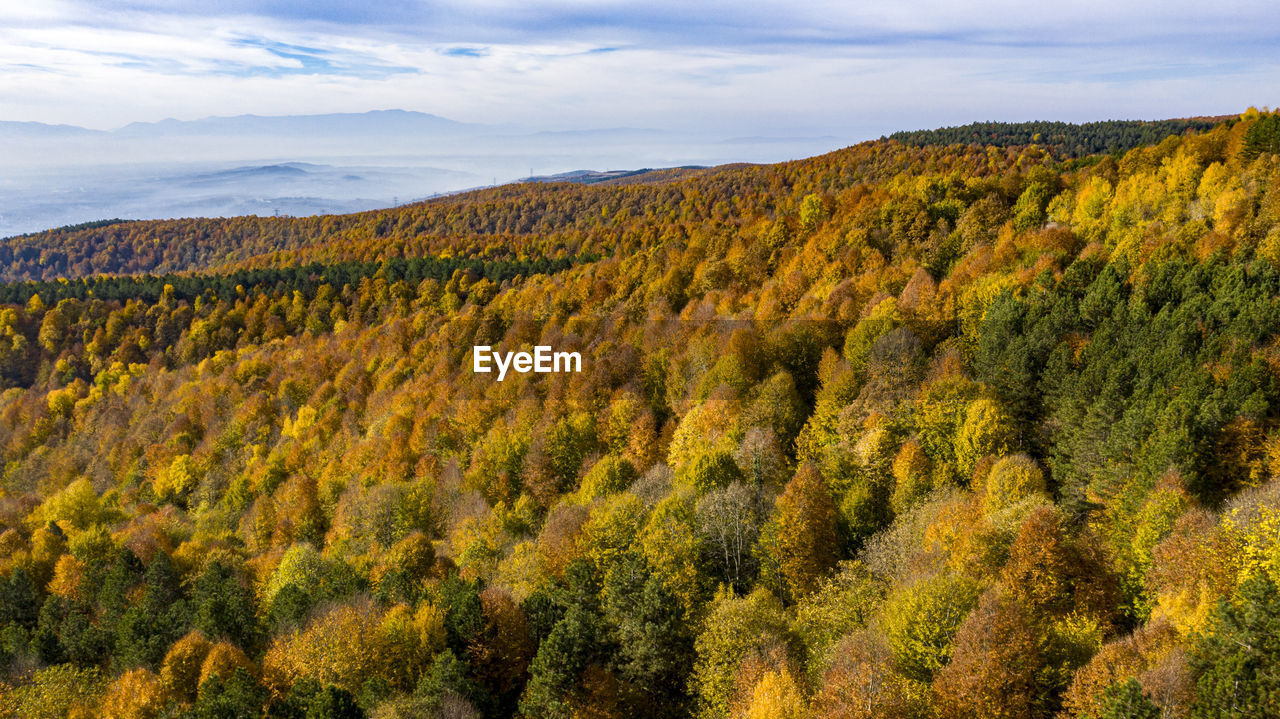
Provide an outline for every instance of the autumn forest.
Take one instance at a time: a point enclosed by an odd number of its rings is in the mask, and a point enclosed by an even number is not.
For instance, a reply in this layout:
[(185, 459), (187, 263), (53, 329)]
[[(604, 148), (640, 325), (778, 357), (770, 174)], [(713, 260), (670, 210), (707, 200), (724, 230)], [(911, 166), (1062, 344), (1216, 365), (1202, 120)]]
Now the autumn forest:
[[(1147, 123), (995, 123), (895, 135), (801, 161), (639, 173), (600, 183), (514, 183), (354, 215), (98, 222), (0, 240), (0, 717), (699, 719), (1175, 719), (1280, 716), (1280, 113), (1252, 109), (1239, 116)], [(545, 345), (582, 354), (582, 373), (491, 376), (471, 372), (473, 345), (511, 351)]]

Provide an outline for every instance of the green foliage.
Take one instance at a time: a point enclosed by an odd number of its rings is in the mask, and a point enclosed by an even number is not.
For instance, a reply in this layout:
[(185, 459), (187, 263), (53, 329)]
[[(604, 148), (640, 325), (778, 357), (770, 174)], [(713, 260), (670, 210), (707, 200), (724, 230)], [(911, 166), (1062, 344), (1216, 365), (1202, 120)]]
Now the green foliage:
[(600, 460), (584, 475), (578, 495), (585, 500), (601, 498), (625, 490), (638, 477), (634, 466), (625, 458), (615, 455), (607, 455)]
[(602, 592), (603, 617), (606, 635), (614, 648), (611, 660), (621, 681), (640, 697), (630, 704), (632, 711), (648, 716), (683, 716), (687, 709), (685, 681), (693, 662), (693, 639), (680, 604), (665, 586), (661, 578), (648, 571), (638, 556), (630, 555), (615, 565), (605, 577)]
[(243, 668), (239, 668), (229, 677), (216, 676), (201, 684), (197, 700), (188, 712), (191, 719), (237, 719), (244, 717), (261, 715), (268, 698), (268, 692), (259, 684)]
[(937, 575), (904, 586), (887, 598), (884, 611), (885, 631), (899, 669), (906, 677), (922, 682), (930, 681), (934, 673), (949, 662), (953, 651), (953, 640), (956, 632), (968, 613), (976, 604), (982, 588), (976, 581), (962, 576)]
[(1280, 154), (1280, 115), (1271, 113), (1254, 121), (1245, 134), (1242, 155), (1247, 158), (1253, 158), (1263, 153)]
[(757, 589), (746, 597), (738, 598), (728, 594), (718, 596), (695, 643), (696, 659), (690, 682), (690, 691), (697, 696), (697, 715), (705, 719), (718, 719), (727, 716), (735, 675), (742, 661), (753, 652), (779, 644), (786, 646), (791, 642), (786, 615), (780, 602), (765, 589)]
[(1196, 676), (1196, 702), (1193, 712), (1194, 717), (1261, 717), (1280, 713), (1280, 677), (1276, 676), (1275, 667), (1280, 665), (1280, 591), (1269, 577), (1259, 575), (1248, 580), (1241, 586), (1237, 597), (1218, 606), (1211, 621), (1210, 631), (1199, 641), (1191, 657), (1191, 664)]
[(731, 454), (722, 450), (699, 455), (677, 473), (677, 480), (701, 494), (720, 489), (726, 488), (736, 481), (741, 481), (743, 477), (742, 473)]
[(1136, 679), (1131, 678), (1125, 681), (1118, 682), (1105, 690), (1101, 710), (1098, 719), (1160, 719), (1162, 711), (1144, 693), (1141, 686)]
[(794, 630), (803, 644), (808, 655), (810, 666), (816, 668), (824, 665), (839, 640), (867, 624), (873, 607), (883, 598), (883, 586), (870, 575), (861, 563), (853, 562), (841, 566), (839, 573), (821, 583), (819, 589), (796, 604)]
[(579, 674), (597, 655), (601, 629), (599, 618), (590, 611), (574, 604), (556, 625), (541, 645), (530, 667), (530, 678), (520, 705), (520, 710), (524, 715), (563, 719), (571, 716), (571, 706)]
[(239, 578), (232, 569), (215, 560), (209, 563), (193, 585), (191, 600), (193, 611), (193, 625), (207, 636), (213, 638), (225, 637), (243, 648), (255, 647), (260, 638), (256, 618), (256, 603), (250, 590), (243, 586)]
[(1015, 123), (977, 122), (970, 125), (933, 130), (905, 131), (892, 134), (887, 138), (911, 145), (946, 145), (962, 143), (1001, 147), (1035, 144), (1051, 148), (1058, 156), (1068, 158), (1094, 154), (1120, 152), (1144, 145), (1154, 144), (1168, 136), (1211, 129), (1216, 123), (1212, 120), (1191, 119), (1154, 121), (1106, 121), (1076, 124), (1060, 122), (1035, 122)]

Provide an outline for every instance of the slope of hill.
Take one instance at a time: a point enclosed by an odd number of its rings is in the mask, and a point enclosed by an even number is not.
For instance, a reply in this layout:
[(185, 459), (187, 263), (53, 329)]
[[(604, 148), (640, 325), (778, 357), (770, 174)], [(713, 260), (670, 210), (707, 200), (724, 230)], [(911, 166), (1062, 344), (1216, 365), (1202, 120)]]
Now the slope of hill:
[(1154, 144), (1169, 136), (1192, 132), (1203, 132), (1234, 118), (1224, 116), (1153, 121), (1103, 121), (1075, 124), (1060, 122), (1026, 122), (1020, 123), (978, 122), (963, 126), (919, 131), (902, 131), (891, 134), (888, 138), (913, 146), (963, 144), (1003, 147), (1036, 144), (1050, 150), (1059, 158), (1077, 158), (1100, 153), (1120, 153), (1140, 146)]
[[(3, 242), (0, 324), (0, 715), (504, 717), (954, 717), (1267, 716), (1275, 706), (1280, 572), (1280, 157), (1267, 149), (1274, 117), (1250, 112), (1237, 121), (1068, 164), (1041, 147), (910, 146), (888, 139), (782, 165), (710, 168), (642, 184), (531, 183), (503, 186), (360, 215), (118, 223), (40, 233)], [(473, 346), (508, 352), (540, 345), (582, 356), (580, 373), (474, 373)]]

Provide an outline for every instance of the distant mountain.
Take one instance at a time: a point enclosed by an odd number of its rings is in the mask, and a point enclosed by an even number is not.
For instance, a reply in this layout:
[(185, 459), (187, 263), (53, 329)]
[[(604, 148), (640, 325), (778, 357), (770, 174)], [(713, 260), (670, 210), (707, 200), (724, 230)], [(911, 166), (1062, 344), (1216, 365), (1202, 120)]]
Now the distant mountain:
[(325, 169), (321, 166), (308, 163), (283, 163), (268, 165), (241, 167), (196, 175), (190, 178), (191, 182), (213, 181), (217, 182), (265, 178), (294, 178), (308, 175), (311, 168)]
[(337, 135), (377, 133), (394, 134), (460, 132), (480, 129), (484, 126), (459, 122), (431, 114), (404, 110), (381, 110), (362, 113), (346, 113), (280, 116), (244, 115), (225, 117), (211, 117), (188, 121), (168, 119), (157, 122), (134, 122), (115, 132), (127, 136), (199, 135), (206, 134), (237, 135), (291, 135), (295, 134), (318, 135)]
[(736, 137), (722, 140), (720, 144), (757, 144), (811, 142), (835, 142), (841, 139), (831, 135), (821, 136), (752, 136)]
[(401, 135), (422, 133), (443, 134), (473, 132), (489, 129), (486, 125), (460, 122), (428, 113), (393, 109), (356, 113), (269, 116), (252, 114), (191, 120), (166, 119), (154, 122), (135, 122), (112, 131), (94, 130), (72, 125), (31, 122), (0, 121), (0, 139), (60, 139), (76, 137), (109, 136), (136, 138), (199, 135), (266, 135), (279, 137), (302, 136), (339, 136), (381, 134)]
[(709, 168), (699, 165), (689, 165), (680, 167), (662, 168), (646, 168), (635, 170), (612, 170), (606, 171), (578, 170), (548, 175), (532, 176), (519, 181), (528, 182), (547, 183), (564, 182), (582, 184), (593, 184), (609, 182), (611, 184), (626, 184), (615, 181), (630, 179), (640, 180), (646, 176), (653, 175), (655, 180), (667, 181), (678, 176), (687, 176)]
[(101, 135), (105, 133), (76, 126), (61, 124), (48, 124), (36, 122), (22, 122), (0, 121), (0, 139), (30, 139), (62, 138), (84, 136)]

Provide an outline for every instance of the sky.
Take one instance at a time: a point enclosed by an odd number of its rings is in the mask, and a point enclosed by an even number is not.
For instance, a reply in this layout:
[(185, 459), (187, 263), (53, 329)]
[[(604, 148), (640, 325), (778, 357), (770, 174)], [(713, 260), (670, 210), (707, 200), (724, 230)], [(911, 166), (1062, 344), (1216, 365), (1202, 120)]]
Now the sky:
[(545, 128), (639, 127), (676, 130), (713, 130), (730, 135), (829, 134), (857, 140), (889, 132), (975, 121), (1141, 119), (1236, 113), (1251, 105), (1280, 105), (1280, 14), (1268, 0), (1027, 3), (1005, 0), (896, 2), (808, 0), (801, 2), (463, 0), (455, 2), (372, 0), (4, 0), (0, 5), (0, 120), (34, 121), (110, 129), (132, 122), (252, 113), (268, 115), (350, 112), (395, 108), (428, 112), (464, 122), (517, 123)]

